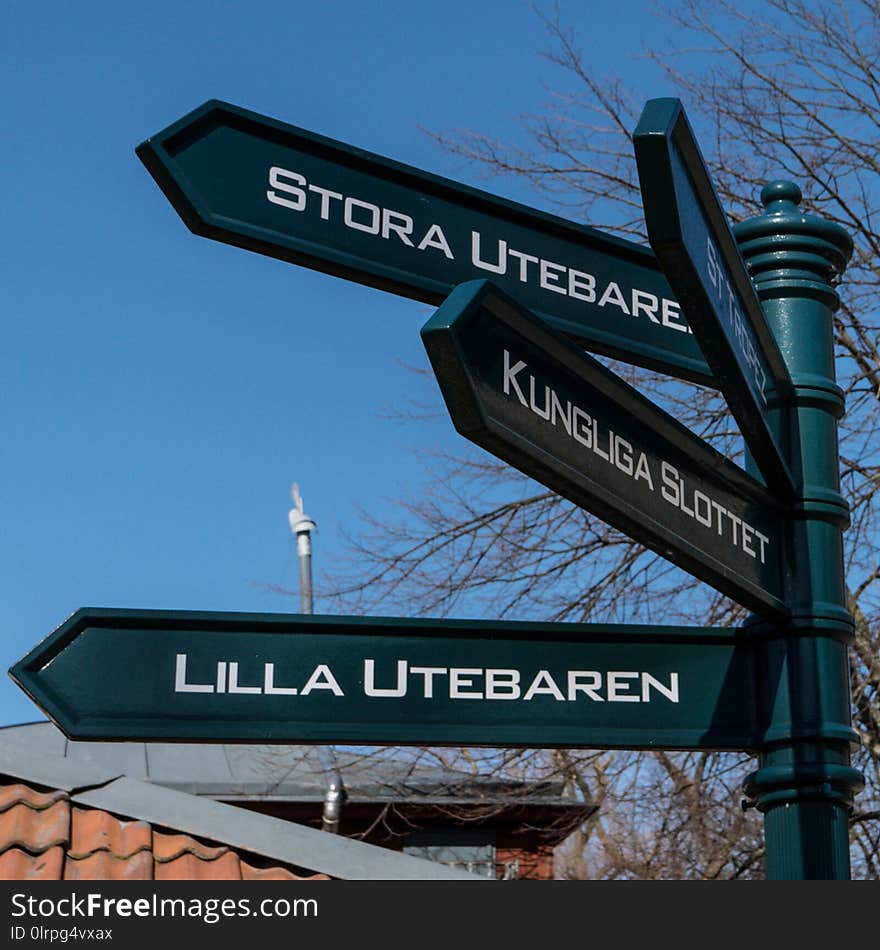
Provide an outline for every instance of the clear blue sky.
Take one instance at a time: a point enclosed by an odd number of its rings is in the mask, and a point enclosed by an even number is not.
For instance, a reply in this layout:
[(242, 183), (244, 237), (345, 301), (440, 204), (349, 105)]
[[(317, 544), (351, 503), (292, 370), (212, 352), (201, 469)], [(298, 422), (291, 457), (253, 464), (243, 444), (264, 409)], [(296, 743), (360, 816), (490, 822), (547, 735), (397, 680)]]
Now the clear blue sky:
[[(2, 278), (6, 305), (0, 359), (2, 446), (0, 461), (0, 664), (6, 669), (80, 606), (294, 612), (299, 603), (270, 589), (297, 586), (295, 548), (287, 523), (291, 483), (297, 480), (318, 530), (314, 540), (317, 574), (328, 573), (345, 549), (342, 531), (356, 528), (358, 503), (382, 515), (388, 499), (429, 482), (418, 449), (464, 447), (447, 419), (414, 427), (390, 420), (387, 412), (435, 396), (404, 365), (427, 366), (418, 332), (433, 308), (190, 235), (135, 156), (134, 146), (207, 99), (218, 98), (443, 175), (536, 205), (522, 185), (487, 182), (480, 171), (447, 154), (419, 129), (474, 129), (515, 140), (519, 114), (539, 112), (557, 73), (539, 54), (549, 42), (529, 3), (516, 0), (363, 3), (352, 0), (205, 3), (188, 0), (94, 0), (76, 4), (6, 0), (0, 42), (4, 159)], [(648, 1), (569, 3), (569, 15), (594, 65), (643, 85), (647, 95), (671, 94), (635, 56), (643, 44), (664, 45), (672, 28), (652, 18)], [(40, 711), (6, 678), (0, 688), (0, 724), (42, 718)]]

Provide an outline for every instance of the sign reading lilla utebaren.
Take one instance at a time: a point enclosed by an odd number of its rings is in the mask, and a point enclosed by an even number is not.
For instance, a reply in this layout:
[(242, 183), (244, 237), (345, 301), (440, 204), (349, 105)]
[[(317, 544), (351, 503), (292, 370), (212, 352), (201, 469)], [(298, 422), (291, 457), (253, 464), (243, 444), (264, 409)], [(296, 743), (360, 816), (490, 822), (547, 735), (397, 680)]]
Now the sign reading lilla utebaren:
[(9, 671), (13, 678), (69, 736), (77, 739), (248, 742), (316, 742), (614, 748), (751, 749), (758, 741), (753, 647), (735, 631), (698, 628), (420, 619), (83, 608), (74, 614)]

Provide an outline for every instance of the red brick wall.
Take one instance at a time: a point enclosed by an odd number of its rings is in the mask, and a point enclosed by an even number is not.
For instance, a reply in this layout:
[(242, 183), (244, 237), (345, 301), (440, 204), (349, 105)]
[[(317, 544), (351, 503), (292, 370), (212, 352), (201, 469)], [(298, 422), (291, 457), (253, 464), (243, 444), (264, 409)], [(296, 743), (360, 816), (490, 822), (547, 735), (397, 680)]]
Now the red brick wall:
[(513, 876), (522, 880), (552, 880), (554, 872), (553, 847), (542, 842), (533, 834), (506, 834), (499, 829), (496, 847), (496, 876), (500, 879), (504, 876), (506, 868), (514, 863), (519, 873), (513, 872)]

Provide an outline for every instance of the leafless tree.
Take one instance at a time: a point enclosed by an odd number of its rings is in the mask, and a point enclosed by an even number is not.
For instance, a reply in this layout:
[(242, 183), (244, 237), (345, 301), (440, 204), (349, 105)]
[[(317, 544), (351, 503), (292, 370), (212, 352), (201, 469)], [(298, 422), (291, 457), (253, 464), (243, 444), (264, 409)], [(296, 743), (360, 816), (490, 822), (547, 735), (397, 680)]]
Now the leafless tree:
[[(848, 397), (841, 430), (842, 484), (853, 514), (846, 551), (850, 606), (856, 621), (856, 641), (851, 653), (854, 721), (862, 741), (855, 760), (867, 780), (851, 821), (854, 877), (880, 878), (880, 569), (877, 506), (880, 483), (880, 369), (877, 301), (880, 297), (880, 7), (878, 0), (767, 0), (758, 15), (726, 0), (683, 0), (665, 13), (677, 47), (647, 52), (677, 86), (710, 165), (720, 196), (733, 221), (757, 214), (760, 187), (774, 178), (791, 178), (805, 191), (802, 207), (843, 225), (855, 240), (855, 253), (840, 287), (841, 305), (835, 320), (838, 380)], [(425, 500), (401, 501), (401, 518), (393, 525), (365, 522), (358, 546), (358, 571), (337, 589), (346, 607), (438, 615), (453, 613), (530, 619), (671, 622), (730, 625), (743, 620), (744, 611), (619, 533), (485, 454), (463, 450), (463, 457), (431, 459), (432, 490)], [(563, 876), (613, 878), (736, 878), (762, 875), (761, 821), (741, 808), (741, 779), (754, 765), (738, 755), (564, 751), (497, 754), (427, 750), (425, 754), (471, 756), (481, 767), (563, 777), (572, 795), (599, 802), (600, 810), (566, 845), (560, 864)], [(539, 12), (550, 37), (549, 61), (557, 71), (558, 87), (544, 115), (527, 120), (528, 146), (511, 147), (482, 132), (437, 134), (442, 145), (498, 174), (528, 180), (543, 203), (571, 218), (641, 242), (646, 239), (630, 136), (650, 91), (629, 89), (620, 80), (596, 74), (558, 11)], [(736, 455), (739, 437), (718, 394), (619, 365), (615, 368), (727, 454)]]

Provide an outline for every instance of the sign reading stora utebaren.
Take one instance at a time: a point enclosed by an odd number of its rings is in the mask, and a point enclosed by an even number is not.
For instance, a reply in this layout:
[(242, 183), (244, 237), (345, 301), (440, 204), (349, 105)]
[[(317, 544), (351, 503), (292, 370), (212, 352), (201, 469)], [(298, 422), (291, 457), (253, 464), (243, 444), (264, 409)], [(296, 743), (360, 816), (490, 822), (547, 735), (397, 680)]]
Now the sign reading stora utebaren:
[(90, 609), (81, 609), (9, 671), (13, 678), (69, 737), (81, 739), (111, 739), (524, 746), (542, 747), (751, 749), (757, 742), (754, 665), (751, 645), (734, 631), (703, 628), (443, 620)]
[(464, 436), (756, 612), (779, 618), (786, 616), (785, 581), (788, 559), (785, 546), (784, 511), (759, 483), (606, 368), (553, 331), (489, 282), (479, 281), (459, 286), (422, 329), (422, 336), (454, 424)]
[(597, 352), (711, 386), (715, 382), (652, 252), (647, 248), (422, 171), (223, 102), (209, 101), (137, 147), (136, 152), (189, 228), (197, 234), (430, 303), (440, 304), (456, 284), (483, 276), (490, 277), (559, 330)]
[(770, 420), (771, 411), (786, 399), (792, 387), (789, 372), (765, 320), (764, 314), (680, 100), (664, 98), (647, 101), (633, 138), (649, 240), (677, 296), (751, 452), (769, 486), (783, 498), (791, 498), (794, 489), (792, 475), (779, 442), (787, 438), (784, 418), (780, 420), (778, 439)]

